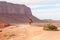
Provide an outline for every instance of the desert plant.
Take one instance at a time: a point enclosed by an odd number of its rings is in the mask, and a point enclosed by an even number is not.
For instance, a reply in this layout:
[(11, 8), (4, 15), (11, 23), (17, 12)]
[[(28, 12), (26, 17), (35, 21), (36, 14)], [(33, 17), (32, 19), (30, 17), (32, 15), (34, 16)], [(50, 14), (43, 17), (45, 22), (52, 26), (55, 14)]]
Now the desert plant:
[(58, 30), (56, 26), (49, 24), (45, 25), (44, 25), (43, 29), (46, 30)]
[(8, 32), (10, 33), (7, 33), (4, 35), (6, 40), (10, 39), (12, 36), (15, 36), (15, 34)]

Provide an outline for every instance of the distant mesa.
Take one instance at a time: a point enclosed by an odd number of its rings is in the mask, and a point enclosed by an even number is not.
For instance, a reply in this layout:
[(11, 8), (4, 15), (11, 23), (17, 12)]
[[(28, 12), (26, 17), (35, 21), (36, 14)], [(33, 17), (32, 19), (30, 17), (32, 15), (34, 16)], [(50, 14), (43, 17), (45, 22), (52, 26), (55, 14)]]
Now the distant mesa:
[(3, 1), (0, 1), (0, 21), (10, 23), (28, 23), (28, 17), (32, 17), (33, 21), (34, 22), (39, 23), (37, 22), (42, 22), (42, 20), (40, 20), (34, 16), (32, 15), (31, 10), (30, 8), (25, 5), (21, 4), (15, 4)]

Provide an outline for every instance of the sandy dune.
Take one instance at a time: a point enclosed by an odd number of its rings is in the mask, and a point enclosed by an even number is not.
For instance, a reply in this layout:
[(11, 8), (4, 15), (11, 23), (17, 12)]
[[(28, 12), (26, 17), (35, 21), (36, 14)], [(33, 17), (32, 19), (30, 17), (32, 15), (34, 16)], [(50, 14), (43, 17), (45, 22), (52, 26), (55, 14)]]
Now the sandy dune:
[(18, 25), (16, 27), (16, 25), (8, 27), (2, 30), (4, 31), (0, 32), (0, 40), (60, 40), (60, 31), (45, 31), (41, 29), (43, 28), (35, 25), (24, 24), (20, 24)]

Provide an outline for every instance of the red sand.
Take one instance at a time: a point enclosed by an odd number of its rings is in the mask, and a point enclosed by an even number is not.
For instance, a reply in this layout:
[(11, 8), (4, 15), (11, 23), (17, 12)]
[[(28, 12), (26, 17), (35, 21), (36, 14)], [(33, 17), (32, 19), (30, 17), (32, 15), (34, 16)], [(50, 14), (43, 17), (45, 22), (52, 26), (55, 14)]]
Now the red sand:
[(27, 25), (21, 24), (17, 26), (11, 26), (4, 29), (2, 30), (4, 31), (0, 32), (0, 40), (60, 40), (60, 31), (44, 31), (43, 32), (42, 27), (39, 27), (34, 25), (30, 25), (26, 24)]

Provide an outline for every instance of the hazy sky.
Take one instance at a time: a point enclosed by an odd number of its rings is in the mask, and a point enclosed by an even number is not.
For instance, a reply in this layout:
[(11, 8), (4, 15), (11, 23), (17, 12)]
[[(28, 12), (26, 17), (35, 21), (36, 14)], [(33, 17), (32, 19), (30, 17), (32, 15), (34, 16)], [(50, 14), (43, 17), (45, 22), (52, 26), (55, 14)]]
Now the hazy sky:
[(1, 1), (5, 1), (14, 3), (23, 4), (24, 4), (31, 8), (32, 14), (38, 18), (41, 19), (53, 19), (60, 20), (60, 0), (0, 0)]

